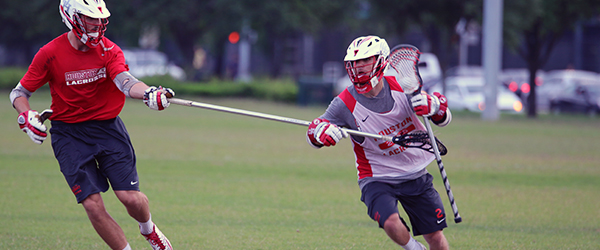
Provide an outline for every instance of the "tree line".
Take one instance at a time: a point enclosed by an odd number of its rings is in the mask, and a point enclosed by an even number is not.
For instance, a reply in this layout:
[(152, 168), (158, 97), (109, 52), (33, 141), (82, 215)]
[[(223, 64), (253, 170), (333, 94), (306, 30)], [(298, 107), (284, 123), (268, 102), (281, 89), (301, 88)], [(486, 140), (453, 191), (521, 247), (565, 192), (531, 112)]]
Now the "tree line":
[[(484, 0), (330, 0), (326, 1), (318, 0), (289, 1), (273, 0), (130, 0), (126, 1), (104, 0), (112, 14), (106, 36), (119, 42), (121, 46), (137, 46), (140, 31), (147, 27), (159, 27), (161, 39), (168, 38), (181, 50), (181, 63), (184, 68), (192, 66), (194, 49), (199, 46), (206, 48), (215, 55), (223, 55), (223, 45), (231, 31), (239, 31), (245, 22), (257, 35), (256, 45), (268, 56), (274, 56), (275, 42), (292, 34), (300, 33), (318, 35), (321, 31), (329, 29), (341, 29), (359, 34), (363, 32), (388, 37), (401, 35), (410, 30), (419, 30), (427, 39), (434, 54), (438, 55), (443, 68), (448, 67), (449, 57), (457, 48), (455, 28), (460, 19), (473, 20), (481, 24)], [(535, 77), (535, 72), (543, 66), (557, 41), (564, 32), (574, 28), (576, 23), (598, 15), (600, 11), (600, 0), (504, 0), (503, 39), (505, 46), (519, 54), (527, 64), (531, 74), (531, 83)], [(22, 51), (30, 59), (39, 47), (67, 30), (61, 20), (58, 10), (59, 1), (36, 0), (22, 1), (0, 0), (0, 44), (10, 51)], [(531, 116), (535, 116), (535, 105), (528, 105), (534, 109), (527, 112)], [(535, 85), (532, 85), (530, 98), (535, 98)], [(535, 103), (535, 99), (528, 102)]]

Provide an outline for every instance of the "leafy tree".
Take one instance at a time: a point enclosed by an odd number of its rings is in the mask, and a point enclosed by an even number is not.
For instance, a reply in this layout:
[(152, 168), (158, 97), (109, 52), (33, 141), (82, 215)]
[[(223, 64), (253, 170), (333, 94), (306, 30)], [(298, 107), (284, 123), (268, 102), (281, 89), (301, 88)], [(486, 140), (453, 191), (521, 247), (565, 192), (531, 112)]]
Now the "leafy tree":
[[(191, 0), (141, 0), (119, 1), (105, 0), (111, 13), (110, 22), (106, 35), (123, 47), (136, 46), (141, 30), (145, 27), (159, 27), (162, 39), (171, 43), (179, 50), (169, 54), (177, 54), (181, 57), (179, 61), (183, 66), (191, 65), (195, 47), (201, 45), (209, 49), (216, 58), (221, 58), (224, 53), (224, 45), (230, 32), (240, 30), (244, 21), (259, 35), (257, 45), (273, 58), (277, 58), (277, 44), (290, 35), (305, 33), (315, 34), (325, 26), (343, 22), (339, 17), (344, 16), (344, 8), (351, 8), (353, 2), (340, 0), (323, 1), (317, 0), (293, 1), (263, 0), (213, 0), (209, 1)], [(58, 2), (42, 0), (31, 0), (27, 1), (0, 1), (0, 23), (4, 24), (0, 32), (0, 43), (12, 50), (21, 50), (27, 53), (26, 58), (31, 58), (35, 52), (30, 50), (44, 44), (67, 30), (61, 20), (58, 10)], [(273, 67), (281, 67), (276, 61)]]
[(34, 53), (33, 48), (46, 43), (51, 39), (60, 34), (67, 31), (66, 25), (62, 24), (60, 15), (58, 11), (58, 2), (52, 1), (33, 0), (31, 1), (0, 1), (0, 22), (3, 26), (0, 30), (0, 43), (4, 45), (11, 51), (19, 51), (25, 54), (27, 58), (32, 58)]
[[(272, 60), (271, 76), (278, 76), (281, 72), (284, 58), (288, 52), (284, 51), (283, 47), (287, 39), (292, 38), (296, 38), (302, 34), (310, 34), (315, 35), (320, 31), (326, 27), (331, 27), (336, 25), (342, 23), (347, 12), (346, 8), (352, 9), (354, 1), (334, 0), (325, 1), (317, 0), (291, 1), (265, 0), (262, 4), (263, 6), (249, 12), (247, 17), (252, 23), (252, 28), (256, 30), (259, 35), (258, 45)], [(255, 5), (252, 1), (248, 1), (248, 7)]]
[[(565, 31), (573, 29), (578, 21), (584, 20), (600, 12), (600, 1), (578, 0), (505, 0), (504, 15), (504, 43), (510, 48), (518, 53), (526, 62), (530, 73), (529, 82), (534, 83), (537, 70), (543, 67), (547, 61), (556, 43), (563, 35)], [(537, 115), (536, 98), (536, 85), (531, 83), (530, 93), (527, 100), (528, 105), (527, 116), (534, 119)]]
[(403, 34), (412, 27), (417, 27), (424, 33), (431, 45), (431, 52), (437, 55), (444, 70), (449, 65), (449, 56), (448, 51), (451, 51), (456, 39), (454, 39), (455, 27), (461, 18), (466, 18), (467, 20), (480, 18), (480, 13), (482, 9), (482, 0), (426, 0), (422, 1), (402, 0), (396, 0), (391, 2), (388, 0), (371, 0), (375, 14), (372, 17), (376, 23), (380, 23), (384, 25), (384, 30), (393, 34)]
[(182, 51), (183, 58), (182, 63), (190, 65), (193, 57), (193, 49), (198, 40), (220, 20), (228, 18), (225, 16), (218, 17), (216, 11), (212, 5), (213, 1), (162, 0), (145, 1), (141, 0), (132, 0), (130, 1), (112, 2), (108, 6), (112, 13), (111, 19), (111, 23), (116, 23), (111, 28), (117, 36), (126, 40), (130, 43), (135, 42), (143, 28), (154, 26), (159, 28), (163, 40), (172, 40)]
[[(338, 13), (342, 13), (343, 7), (348, 6), (348, 1), (338, 0), (324, 1), (316, 0), (294, 1), (262, 0), (220, 0), (206, 1), (174, 0), (156, 0), (150, 1), (133, 0), (112, 4), (111, 10), (114, 14), (111, 20), (124, 25), (118, 27), (115, 32), (124, 37), (132, 37), (126, 33), (138, 34), (143, 25), (155, 25), (160, 27), (161, 33), (176, 43), (183, 56), (182, 64), (191, 65), (194, 48), (200, 44), (212, 50), (218, 59), (222, 58), (228, 34), (233, 31), (239, 31), (245, 21), (258, 35), (257, 45), (264, 49), (266, 54), (277, 60), (277, 45), (283, 38), (292, 34), (305, 33), (314, 33), (320, 30), (325, 24), (339, 22)], [(276, 60), (272, 66), (280, 67)], [(217, 71), (221, 63), (217, 62)]]

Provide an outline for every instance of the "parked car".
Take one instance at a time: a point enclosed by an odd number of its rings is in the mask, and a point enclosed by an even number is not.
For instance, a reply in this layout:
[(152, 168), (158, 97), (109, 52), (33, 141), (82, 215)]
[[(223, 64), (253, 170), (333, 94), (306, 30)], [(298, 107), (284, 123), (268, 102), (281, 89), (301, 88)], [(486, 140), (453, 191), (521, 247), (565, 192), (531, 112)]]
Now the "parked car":
[(574, 84), (567, 87), (558, 95), (550, 100), (550, 109), (553, 113), (557, 114), (565, 112), (580, 113), (584, 113), (593, 116), (600, 114), (600, 83), (577, 83), (579, 84)]
[(553, 70), (544, 75), (543, 84), (536, 89), (536, 102), (538, 110), (543, 111), (550, 111), (550, 100), (556, 97), (570, 87), (580, 85), (595, 84), (599, 84), (600, 80), (600, 75), (594, 72), (578, 70)]
[(180, 80), (185, 80), (186, 75), (183, 69), (169, 62), (166, 55), (162, 52), (156, 50), (146, 49), (123, 49), (124, 56), (129, 67), (131, 74), (138, 78), (157, 75), (169, 75), (174, 78)]
[[(454, 110), (466, 110), (474, 112), (482, 112), (485, 108), (485, 96), (483, 92), (484, 84), (485, 80), (483, 76), (450, 76), (445, 79), (446, 89), (445, 93), (441, 91), (441, 86), (436, 86), (429, 92), (439, 92), (444, 94), (447, 98), (449, 107)], [(499, 84), (498, 88), (497, 103), (498, 110), (503, 112), (520, 113), (523, 111), (523, 106), (520, 98), (503, 86)]]
[(480, 66), (468, 65), (464, 65), (466, 66), (456, 66), (446, 70), (446, 77), (459, 76), (483, 76), (484, 74), (483, 68)]
[[(530, 73), (528, 69), (524, 68), (512, 68), (510, 69), (504, 69), (500, 74), (499, 78), (502, 84), (507, 87), (510, 91), (514, 93), (521, 98), (525, 105), (531, 89), (530, 78)], [(543, 83), (545, 72), (539, 69), (536, 73), (535, 83), (538, 90)]]
[(442, 82), (442, 72), (440, 64), (438, 59), (436, 55), (432, 53), (421, 53), (420, 58), (418, 66), (419, 72), (423, 81), (423, 90), (427, 91), (434, 86)]

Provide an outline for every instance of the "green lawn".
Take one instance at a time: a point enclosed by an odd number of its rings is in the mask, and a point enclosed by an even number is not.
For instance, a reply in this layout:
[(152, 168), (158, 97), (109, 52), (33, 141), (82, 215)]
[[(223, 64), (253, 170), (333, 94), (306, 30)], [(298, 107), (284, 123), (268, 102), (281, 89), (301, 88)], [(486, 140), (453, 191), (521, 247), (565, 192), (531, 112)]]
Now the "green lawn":
[[(150, 111), (141, 101), (129, 100), (121, 115), (127, 126), (137, 153), (141, 188), (149, 196), (153, 219), (177, 249), (399, 249), (368, 216), (357, 185), (351, 143), (347, 139), (336, 147), (316, 150), (305, 144), (305, 127), (220, 112), (174, 105), (163, 112)], [(600, 119), (581, 116), (541, 116), (534, 121), (521, 116), (504, 116), (497, 122), (481, 121), (478, 114), (455, 112), (454, 121), (447, 128), (435, 128), (437, 136), (444, 141), (450, 152), (443, 159), (463, 222), (455, 225), (436, 163), (432, 163), (428, 168), (445, 203), (450, 225), (444, 230), (452, 249), (600, 249)], [(0, 104), (0, 128), (4, 133), (0, 140), (0, 249), (108, 249), (94, 231), (81, 206), (77, 204), (61, 174), (48, 139), (42, 146), (36, 145), (18, 129), (15, 112), (8, 101), (8, 92), (0, 92), (5, 99)], [(320, 115), (326, 107), (303, 108), (283, 104), (244, 100), (184, 97), (203, 102), (307, 120)], [(137, 225), (110, 191), (103, 195), (110, 213), (121, 224), (133, 249), (150, 249), (139, 233)], [(49, 92), (40, 92), (31, 97), (32, 107), (40, 111), (49, 107)]]

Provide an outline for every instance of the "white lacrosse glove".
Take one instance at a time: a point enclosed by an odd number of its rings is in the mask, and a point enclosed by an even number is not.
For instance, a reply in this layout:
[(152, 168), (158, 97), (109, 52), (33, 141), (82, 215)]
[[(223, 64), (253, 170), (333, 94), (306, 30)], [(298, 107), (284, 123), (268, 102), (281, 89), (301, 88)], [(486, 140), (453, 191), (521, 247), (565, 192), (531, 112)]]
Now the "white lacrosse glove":
[(158, 87), (152, 86), (145, 90), (143, 98), (144, 103), (152, 110), (163, 110), (168, 107), (170, 103), (167, 98), (173, 97), (175, 94), (173, 90), (169, 88), (164, 88), (160, 86)]
[(421, 93), (414, 95), (411, 99), (412, 106), (415, 113), (420, 116), (429, 117), (435, 114), (439, 111), (440, 107), (440, 101), (437, 96), (433, 95), (429, 95), (425, 93)]
[(42, 144), (47, 137), (47, 132), (46, 134), (47, 129), (45, 125), (40, 121), (40, 117), (37, 111), (33, 110), (29, 110), (19, 114), (18, 119), (19, 126), (23, 132), (27, 134), (34, 143), (38, 144)]
[(316, 146), (334, 146), (343, 138), (348, 137), (348, 133), (340, 128), (334, 124), (329, 123), (329, 121), (325, 119), (315, 118), (311, 123), (307, 132), (307, 138), (310, 143)]

